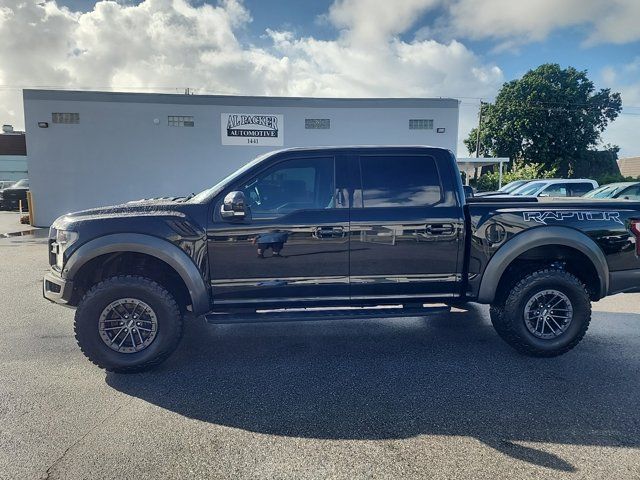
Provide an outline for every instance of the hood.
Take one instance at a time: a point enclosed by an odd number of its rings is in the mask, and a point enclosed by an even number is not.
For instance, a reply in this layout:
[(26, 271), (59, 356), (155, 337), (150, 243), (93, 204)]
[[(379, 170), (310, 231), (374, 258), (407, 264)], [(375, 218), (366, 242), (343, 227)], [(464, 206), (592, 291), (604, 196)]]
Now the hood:
[(117, 205), (100, 207), (65, 214), (57, 218), (51, 227), (58, 229), (64, 229), (72, 224), (99, 219), (130, 217), (155, 216), (167, 216), (186, 217), (185, 211), (188, 210), (191, 204), (184, 203), (184, 197), (173, 198), (144, 199)]

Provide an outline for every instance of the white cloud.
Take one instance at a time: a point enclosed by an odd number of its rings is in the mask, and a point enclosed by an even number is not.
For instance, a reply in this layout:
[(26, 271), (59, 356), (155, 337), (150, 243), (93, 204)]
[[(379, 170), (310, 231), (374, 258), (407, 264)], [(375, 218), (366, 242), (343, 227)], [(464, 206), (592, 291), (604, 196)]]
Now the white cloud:
[(389, 36), (404, 32), (416, 21), (420, 14), (440, 3), (442, 0), (397, 0), (391, 1), (369, 0), (336, 0), (329, 10), (328, 17), (332, 24), (339, 28), (344, 29), (344, 33), (353, 43), (369, 45), (384, 42)]
[(553, 31), (561, 28), (584, 25), (589, 27), (584, 43), (590, 45), (600, 43), (625, 43), (640, 40), (640, 30), (637, 25), (640, 14), (640, 0), (545, 0), (525, 1), (503, 0), (450, 0), (449, 8), (448, 28), (460, 38), (484, 39), (489, 38), (504, 40), (504, 45), (510, 47), (543, 40)]
[[(92, 10), (85, 13), (69, 11), (53, 2), (0, 0), (0, 84), (15, 86), (48, 86), (124, 90), (152, 90), (194, 86), (199, 93), (252, 94), (306, 96), (492, 96), (504, 79), (501, 70), (496, 65), (484, 65), (479, 58), (459, 41), (440, 43), (429, 39), (407, 42), (399, 38), (423, 12), (440, 0), (408, 0), (396, 2), (379, 2), (371, 0), (339, 0), (331, 7), (326, 18), (340, 31), (333, 40), (320, 40), (310, 37), (298, 37), (287, 31), (268, 31), (271, 44), (267, 49), (239, 43), (237, 33), (251, 22), (250, 13), (239, 0), (227, 0), (216, 6), (207, 5), (195, 6), (184, 0), (147, 0), (135, 6), (108, 1), (98, 2)], [(22, 126), (21, 94), (18, 90), (0, 89), (0, 119)]]

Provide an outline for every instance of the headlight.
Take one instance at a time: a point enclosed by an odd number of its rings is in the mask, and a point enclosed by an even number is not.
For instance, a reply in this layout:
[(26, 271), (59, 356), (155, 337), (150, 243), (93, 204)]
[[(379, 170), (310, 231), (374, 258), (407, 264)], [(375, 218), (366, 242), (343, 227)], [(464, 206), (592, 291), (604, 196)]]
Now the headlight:
[(78, 238), (78, 233), (73, 231), (61, 230), (56, 230), (55, 244), (57, 245), (57, 249), (56, 264), (60, 270), (62, 269), (64, 261), (64, 253), (67, 248), (75, 242)]

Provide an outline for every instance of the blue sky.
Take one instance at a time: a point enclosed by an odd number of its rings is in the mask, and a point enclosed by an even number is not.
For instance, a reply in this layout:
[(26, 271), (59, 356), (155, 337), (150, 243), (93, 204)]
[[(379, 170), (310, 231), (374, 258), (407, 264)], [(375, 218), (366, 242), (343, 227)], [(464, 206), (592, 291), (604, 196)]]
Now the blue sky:
[[(539, 0), (519, 3), (512, 0), (238, 0), (152, 0), (109, 3), (80, 0), (36, 1), (0, 0), (0, 4), (14, 12), (0, 32), (0, 80), (9, 87), (0, 96), (7, 106), (0, 113), (20, 125), (20, 106), (14, 104), (11, 87), (49, 85), (70, 88), (106, 86), (148, 90), (155, 86), (169, 90), (188, 86), (202, 93), (268, 94), (314, 96), (454, 96), (462, 99), (460, 129), (462, 138), (475, 123), (478, 98), (492, 99), (503, 82), (514, 79), (538, 65), (551, 62), (586, 70), (596, 85), (622, 92), (624, 112), (603, 136), (603, 141), (620, 145), (623, 156), (640, 155), (640, 141), (636, 138), (640, 123), (640, 0)], [(168, 44), (158, 34), (158, 27), (175, 35), (176, 41)], [(5, 47), (17, 37), (23, 42), (16, 48)]]

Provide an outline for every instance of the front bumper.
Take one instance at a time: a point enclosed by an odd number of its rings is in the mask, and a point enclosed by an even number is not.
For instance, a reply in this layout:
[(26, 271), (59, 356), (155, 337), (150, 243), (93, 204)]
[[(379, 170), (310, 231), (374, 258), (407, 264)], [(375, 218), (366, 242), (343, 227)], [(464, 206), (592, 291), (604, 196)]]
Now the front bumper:
[(69, 303), (73, 292), (73, 282), (65, 279), (55, 270), (53, 269), (46, 273), (43, 279), (43, 296), (52, 302), (65, 305)]

